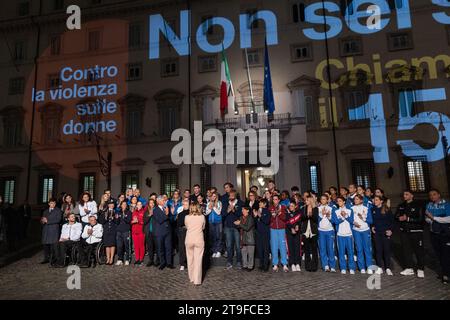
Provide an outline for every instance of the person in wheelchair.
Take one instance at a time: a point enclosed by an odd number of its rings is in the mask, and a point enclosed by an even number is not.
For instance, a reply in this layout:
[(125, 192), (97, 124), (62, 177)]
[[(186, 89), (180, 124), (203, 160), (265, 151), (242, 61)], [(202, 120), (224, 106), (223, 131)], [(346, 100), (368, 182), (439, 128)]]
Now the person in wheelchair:
[(67, 252), (72, 251), (74, 245), (78, 245), (79, 244), (82, 231), (82, 224), (77, 222), (75, 213), (71, 213), (67, 216), (68, 222), (62, 226), (61, 234), (57, 248), (57, 261), (55, 267), (64, 267), (67, 254)]
[(95, 215), (89, 217), (89, 224), (85, 226), (82, 235), (82, 239), (81, 246), (82, 244), (81, 253), (81, 267), (90, 267), (92, 261), (95, 267), (96, 262), (95, 257), (93, 258), (96, 249), (98, 244), (102, 241), (103, 231), (103, 226), (97, 222), (97, 219)]

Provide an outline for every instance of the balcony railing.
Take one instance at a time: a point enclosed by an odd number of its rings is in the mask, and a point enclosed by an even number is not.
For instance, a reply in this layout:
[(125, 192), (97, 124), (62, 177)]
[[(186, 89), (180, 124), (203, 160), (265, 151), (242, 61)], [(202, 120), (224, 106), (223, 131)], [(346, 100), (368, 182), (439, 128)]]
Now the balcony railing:
[(206, 127), (212, 127), (216, 128), (220, 130), (233, 129), (250, 129), (250, 128), (258, 130), (259, 129), (285, 129), (289, 130), (292, 126), (292, 125), (304, 123), (304, 119), (300, 118), (293, 118), (290, 113), (276, 114), (272, 115), (270, 121), (269, 115), (264, 113), (258, 114), (252, 114), (248, 114), (240, 115), (234, 117), (222, 119), (216, 119), (215, 123), (206, 124)]

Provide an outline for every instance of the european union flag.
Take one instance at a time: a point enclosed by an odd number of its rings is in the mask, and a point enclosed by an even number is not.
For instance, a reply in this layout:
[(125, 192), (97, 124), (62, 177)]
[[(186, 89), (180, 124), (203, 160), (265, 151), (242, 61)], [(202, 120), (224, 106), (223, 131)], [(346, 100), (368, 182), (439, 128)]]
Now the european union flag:
[(266, 41), (265, 46), (265, 57), (264, 78), (264, 107), (267, 112), (268, 112), (269, 116), (269, 118), (272, 118), (272, 116), (275, 110), (275, 105), (273, 91), (271, 75), (269, 57), (267, 43)]

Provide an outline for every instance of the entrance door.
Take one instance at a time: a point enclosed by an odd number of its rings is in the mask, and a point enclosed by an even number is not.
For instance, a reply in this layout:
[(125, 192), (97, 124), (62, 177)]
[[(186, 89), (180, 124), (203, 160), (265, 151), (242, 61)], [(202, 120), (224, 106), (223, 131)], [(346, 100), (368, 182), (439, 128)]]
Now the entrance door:
[(240, 172), (242, 181), (242, 190), (241, 199), (246, 198), (251, 186), (256, 185), (258, 188), (258, 192), (261, 197), (267, 188), (267, 185), (269, 181), (274, 179), (274, 175), (272, 170), (268, 167), (246, 167), (242, 168)]

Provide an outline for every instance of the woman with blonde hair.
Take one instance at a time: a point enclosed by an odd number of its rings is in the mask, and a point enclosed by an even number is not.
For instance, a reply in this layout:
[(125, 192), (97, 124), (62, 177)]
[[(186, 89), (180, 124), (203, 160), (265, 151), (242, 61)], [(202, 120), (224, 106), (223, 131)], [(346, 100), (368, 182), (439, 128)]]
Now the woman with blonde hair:
[(200, 285), (202, 281), (202, 263), (205, 244), (203, 231), (205, 227), (205, 218), (199, 205), (191, 205), (189, 211), (189, 215), (185, 217), (184, 223), (187, 230), (185, 242), (189, 277), (190, 281), (195, 285)]

